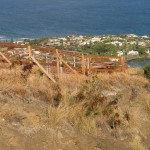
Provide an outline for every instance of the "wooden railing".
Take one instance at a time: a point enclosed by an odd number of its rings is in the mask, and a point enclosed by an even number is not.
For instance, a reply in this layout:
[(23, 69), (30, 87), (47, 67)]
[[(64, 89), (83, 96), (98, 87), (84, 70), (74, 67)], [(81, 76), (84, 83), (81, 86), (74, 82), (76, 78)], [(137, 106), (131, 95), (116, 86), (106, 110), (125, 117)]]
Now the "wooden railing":
[(28, 64), (31, 59), (35, 64), (39, 66), (42, 71), (54, 82), (55, 82), (52, 76), (55, 74), (59, 77), (65, 74), (71, 73), (75, 74), (79, 74), (90, 75), (94, 73), (103, 72), (126, 72), (126, 67), (124, 57), (115, 56), (97, 56), (84, 54), (77, 52), (72, 52), (64, 50), (58, 50), (54, 48), (45, 47), (37, 46), (20, 45), (12, 43), (1, 43), (0, 41), (0, 54), (1, 58), (0, 60), (3, 60), (3, 63), (9, 63), (9, 65), (13, 64), (17, 62), (21, 62), (21, 64)]

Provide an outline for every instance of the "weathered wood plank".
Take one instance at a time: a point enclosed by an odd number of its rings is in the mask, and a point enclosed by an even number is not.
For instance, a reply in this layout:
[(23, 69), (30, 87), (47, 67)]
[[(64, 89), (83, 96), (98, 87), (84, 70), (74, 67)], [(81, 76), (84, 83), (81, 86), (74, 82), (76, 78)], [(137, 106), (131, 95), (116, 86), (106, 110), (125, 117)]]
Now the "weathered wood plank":
[(52, 74), (47, 72), (42, 66), (43, 65), (39, 65), (41, 64), (32, 56), (30, 58), (32, 59), (34, 63), (36, 63), (39, 68), (44, 72), (42, 73), (46, 73), (44, 74), (55, 83), (56, 83), (55, 79), (51, 76), (54, 76)]
[(6, 57), (5, 56), (1, 51), (0, 54), (11, 67), (12, 64), (8, 58)]

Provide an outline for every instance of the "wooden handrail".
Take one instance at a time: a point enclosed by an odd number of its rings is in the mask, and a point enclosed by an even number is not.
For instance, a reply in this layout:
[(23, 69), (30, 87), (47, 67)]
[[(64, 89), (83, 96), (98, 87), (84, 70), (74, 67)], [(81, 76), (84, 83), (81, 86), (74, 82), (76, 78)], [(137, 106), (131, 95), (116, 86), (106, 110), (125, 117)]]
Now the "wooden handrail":
[(121, 57), (119, 56), (102, 56), (90, 55), (85, 55), (85, 58), (96, 58), (107, 59), (111, 58), (111, 59), (115, 58), (113, 59), (119, 59)]

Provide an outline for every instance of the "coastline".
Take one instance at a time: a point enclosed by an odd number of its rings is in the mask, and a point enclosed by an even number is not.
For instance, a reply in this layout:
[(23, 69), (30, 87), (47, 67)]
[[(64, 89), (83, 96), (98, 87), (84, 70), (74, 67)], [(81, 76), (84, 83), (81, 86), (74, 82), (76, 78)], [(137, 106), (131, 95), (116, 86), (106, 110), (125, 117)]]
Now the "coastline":
[(86, 37), (102, 37), (115, 36), (117, 37), (130, 35), (134, 37), (149, 37), (150, 39), (150, 35), (146, 34), (142, 34), (128, 33), (118, 33), (114, 34), (116, 33), (109, 34), (111, 33), (107, 34), (85, 34), (81, 33), (80, 35), (79, 33), (77, 34), (71, 33), (69, 34), (55, 35), (51, 36), (53, 35), (45, 36), (20, 36), (4, 35), (0, 34), (0, 41), (9, 41), (13, 39), (14, 40), (20, 40), (29, 39), (34, 40), (39, 39), (50, 38), (48, 39), (54, 38), (58, 39), (61, 38), (73, 36), (77, 37), (81, 36)]

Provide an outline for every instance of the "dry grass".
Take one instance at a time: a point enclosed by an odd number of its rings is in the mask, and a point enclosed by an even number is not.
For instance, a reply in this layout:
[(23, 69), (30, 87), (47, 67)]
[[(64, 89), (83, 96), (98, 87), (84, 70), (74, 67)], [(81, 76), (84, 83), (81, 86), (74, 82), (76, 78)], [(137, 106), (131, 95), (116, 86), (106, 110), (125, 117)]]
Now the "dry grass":
[(131, 150), (147, 150), (143, 144), (142, 145), (141, 138), (139, 136), (135, 136), (137, 137), (133, 137), (135, 138), (130, 142)]
[[(146, 139), (150, 134), (150, 85), (149, 81), (145, 79), (142, 75), (141, 70), (130, 70), (128, 74), (120, 73), (106, 74), (100, 74), (89, 77), (81, 76), (76, 76), (72, 75), (63, 77), (58, 80), (57, 84), (52, 83), (48, 78), (43, 75), (41, 75), (37, 68), (34, 68), (32, 73), (26, 78), (21, 77), (21, 71), (19, 67), (18, 67), (9, 71), (0, 71), (0, 78), (1, 82), (0, 87), (1, 98), (4, 97), (10, 98), (13, 104), (21, 104), (20, 100), (24, 102), (29, 103), (38, 101), (39, 105), (47, 105), (45, 112), (46, 112), (44, 117), (45, 119), (42, 123), (46, 124), (48, 128), (69, 128), (71, 127), (74, 131), (78, 131), (84, 134), (88, 134), (92, 136), (100, 137), (97, 135), (103, 135), (107, 141), (107, 137), (117, 138), (111, 134), (115, 132), (125, 139), (127, 138), (129, 140), (133, 139), (130, 145), (133, 150), (136, 149), (146, 150), (146, 146), (150, 145), (143, 146), (139, 140), (133, 138), (134, 136), (138, 136)], [(9, 108), (11, 110), (2, 113), (1, 111), (0, 116), (4, 117), (8, 120), (13, 118), (12, 115), (20, 115), (20, 110), (16, 110)], [(121, 132), (118, 133), (118, 128)], [(121, 142), (127, 142), (125, 141), (120, 141)], [(24, 115), (27, 116), (27, 113)], [(105, 149), (105, 146), (102, 147)]]
[(143, 69), (139, 68), (128, 68), (128, 73), (132, 75), (136, 75), (143, 76), (144, 74), (144, 73)]

